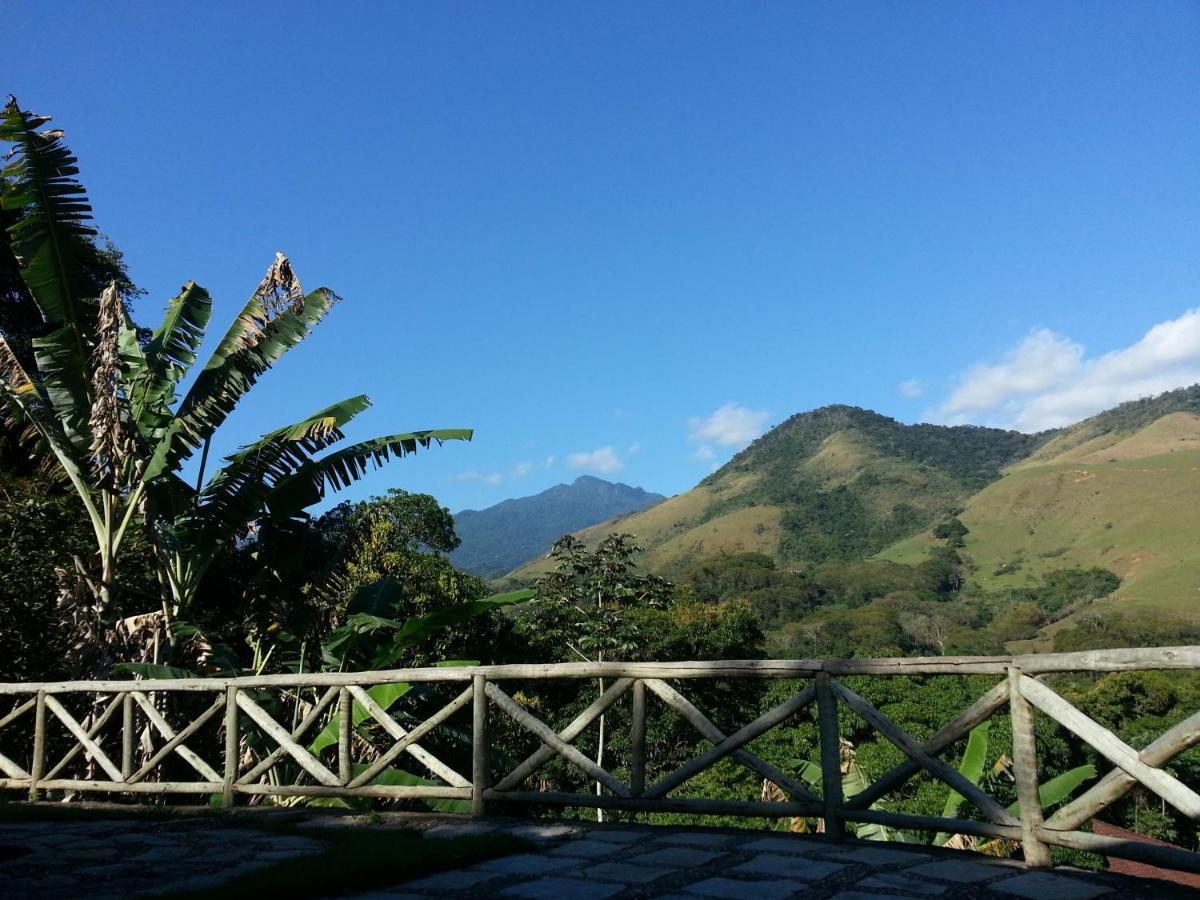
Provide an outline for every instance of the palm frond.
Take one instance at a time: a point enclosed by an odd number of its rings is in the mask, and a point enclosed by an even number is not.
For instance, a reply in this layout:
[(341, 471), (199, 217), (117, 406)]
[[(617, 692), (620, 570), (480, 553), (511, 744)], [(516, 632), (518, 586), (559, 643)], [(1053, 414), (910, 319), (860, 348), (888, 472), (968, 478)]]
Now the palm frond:
[(82, 185), (74, 178), (78, 173), (77, 161), (64, 142), (61, 130), (39, 131), (50, 119), (21, 110), (13, 97), (0, 115), (0, 139), (13, 145), (3, 170), (4, 190), (0, 202), (6, 210), (18, 212), (16, 223), (10, 227), (12, 248), (22, 267), (22, 276), (46, 322), (71, 327), (79, 354), (86, 358), (84, 340), (95, 312), (79, 300), (86, 295), (82, 264), (88, 238), (97, 232), (87, 224), (92, 210)]
[(175, 560), (187, 579), (198, 581), (216, 556), (222, 544), (242, 534), (262, 513), (271, 489), (276, 482), (311, 460), (311, 455), (344, 438), (341, 427), (370, 405), (368, 397), (361, 395), (337, 403), (299, 421), (271, 432), (226, 458), (225, 464), (199, 493), (172, 474), (151, 483), (148, 487), (151, 511), (160, 547)]
[(393, 456), (400, 458), (414, 453), (420, 448), (428, 448), (435, 442), (440, 445), (449, 440), (472, 440), (473, 429), (443, 429), (415, 432), (381, 437), (358, 443), (307, 463), (275, 485), (266, 503), (273, 516), (288, 517), (299, 514), (302, 510), (323, 498), (327, 492), (340, 490), (354, 483), (367, 472), (369, 463), (379, 467)]
[(182, 401), (173, 422), (159, 443), (149, 467), (147, 477), (157, 477), (190, 456), (227, 417), (251, 386), (289, 350), (303, 340), (339, 299), (332, 291), (322, 288), (303, 296), (285, 257), (280, 255), (219, 344)]
[(251, 517), (261, 511), (263, 502), (271, 487), (311, 461), (312, 455), (343, 439), (342, 427), (370, 405), (369, 399), (363, 394), (332, 405), (297, 422), (271, 432), (227, 457), (224, 465), (202, 489), (199, 499), (201, 508), (206, 511), (225, 510), (231, 507), (245, 507)]
[[(165, 411), (174, 401), (174, 389), (194, 364), (211, 315), (212, 299), (205, 289), (189, 281), (168, 305), (162, 324), (153, 334), (143, 353), (145, 365), (131, 383), (130, 394), (134, 417), (145, 433), (155, 434), (162, 428)], [(148, 412), (150, 421), (143, 421)]]
[(54, 413), (61, 420), (66, 436), (79, 448), (89, 447), (92, 441), (88, 421), (91, 410), (92, 385), (89, 376), (91, 365), (87, 355), (80, 356), (80, 346), (72, 326), (64, 325), (54, 331), (32, 341), (37, 368), (37, 376), (43, 393)]

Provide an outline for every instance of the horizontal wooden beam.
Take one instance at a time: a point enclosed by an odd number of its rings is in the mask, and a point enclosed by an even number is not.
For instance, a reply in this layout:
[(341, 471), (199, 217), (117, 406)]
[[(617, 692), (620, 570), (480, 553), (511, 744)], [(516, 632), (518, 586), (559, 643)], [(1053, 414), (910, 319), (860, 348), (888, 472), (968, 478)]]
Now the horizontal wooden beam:
[(855, 810), (843, 812), (843, 821), (879, 824), (894, 828), (941, 832), (952, 834), (959, 833), (1021, 841), (1021, 828), (1017, 826), (954, 818), (905, 814), (881, 810)]
[(1179, 848), (1139, 841), (1076, 831), (1061, 831), (1043, 827), (1039, 831), (1039, 836), (1044, 842), (1074, 849), (1141, 862), (1163, 868), (1196, 873), (1200, 871), (1200, 854)]
[(423, 786), (393, 785), (363, 785), (355, 788), (320, 785), (274, 785), (265, 783), (246, 785), (235, 785), (235, 791), (240, 794), (280, 796), (331, 797), (358, 797), (392, 799), (453, 799), (470, 800), (471, 789), (436, 785)]
[[(692, 679), (697, 678), (808, 678), (822, 671), (834, 676), (865, 675), (882, 676), (1004, 674), (1014, 666), (1031, 675), (1064, 672), (1112, 672), (1145, 670), (1200, 669), (1200, 645), (1156, 648), (1134, 648), (1018, 656), (982, 656), (855, 659), (777, 659), (656, 662), (559, 663), (453, 667), (435, 667), (350, 673), (338, 672), (249, 676), (233, 678), (195, 678), (154, 680), (153, 691), (221, 691), (230, 686), (246, 689), (346, 686), (364, 686), (400, 682), (471, 682), (476, 674), (485, 676), (489, 681), (555, 679), (622, 678)], [(74, 692), (112, 693), (147, 687), (146, 681), (116, 680), (35, 683), (0, 683), (0, 695), (60, 694)]]
[(821, 815), (820, 803), (787, 801), (779, 802), (712, 800), (681, 798), (648, 799), (639, 797), (616, 797), (604, 795), (530, 791), (500, 791), (489, 789), (484, 792), (484, 798), (489, 802), (508, 802), (524, 804), (542, 804), (556, 806), (630, 810), (642, 812), (688, 813), (698, 815), (725, 815), (773, 818), (787, 818)]
[(143, 782), (132, 784), (114, 781), (97, 781), (65, 779), (38, 781), (38, 788), (42, 790), (89, 791), (115, 793), (160, 794), (180, 793), (185, 794), (219, 794), (223, 788), (221, 782)]

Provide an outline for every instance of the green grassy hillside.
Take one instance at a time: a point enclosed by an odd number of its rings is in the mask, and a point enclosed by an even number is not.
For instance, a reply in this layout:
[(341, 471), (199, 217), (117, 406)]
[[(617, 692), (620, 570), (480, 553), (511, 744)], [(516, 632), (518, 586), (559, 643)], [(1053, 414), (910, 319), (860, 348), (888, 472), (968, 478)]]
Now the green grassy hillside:
[[(1164, 610), (1200, 619), (1200, 428), (1200, 415), (1174, 412), (1134, 432), (1091, 436), (1061, 450), (1041, 464), (1024, 462), (971, 498), (959, 518), (970, 529), (960, 552), (973, 568), (972, 580), (985, 590), (1026, 585), (1050, 571), (1072, 566), (1101, 566), (1120, 576), (1123, 584), (1110, 603), (1129, 610)], [(878, 554), (879, 558), (908, 564), (925, 558), (935, 542), (929, 532), (904, 540)]]

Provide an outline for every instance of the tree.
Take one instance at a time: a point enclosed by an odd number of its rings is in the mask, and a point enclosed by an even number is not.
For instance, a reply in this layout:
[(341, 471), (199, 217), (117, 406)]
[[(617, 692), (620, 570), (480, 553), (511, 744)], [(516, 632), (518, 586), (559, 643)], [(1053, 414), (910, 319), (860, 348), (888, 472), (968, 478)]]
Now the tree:
[(964, 539), (970, 530), (956, 517), (951, 518), (937, 525), (933, 530), (933, 536), (939, 540), (945, 541), (948, 546), (954, 548), (962, 548), (964, 544)]
[[(549, 556), (558, 563), (555, 571), (538, 580), (536, 587), (538, 603), (543, 614), (538, 617), (537, 627), (544, 634), (558, 636), (576, 660), (598, 662), (629, 657), (636, 649), (640, 631), (636, 618), (631, 613), (637, 609), (663, 607), (670, 601), (672, 584), (657, 576), (638, 573), (632, 559), (640, 550), (631, 534), (608, 534), (593, 551), (571, 534), (561, 538), (552, 546)], [(603, 765), (605, 720), (601, 715), (596, 764)], [(599, 693), (604, 693), (604, 679), (598, 679)], [(602, 811), (597, 810), (597, 818), (603, 820)]]
[[(201, 580), (221, 548), (240, 537), (261, 517), (291, 518), (322, 497), (357, 480), (369, 467), (445, 440), (471, 438), (469, 429), (397, 433), (361, 442), (318, 458), (317, 454), (343, 438), (342, 427), (370, 405), (366, 396), (353, 396), (270, 433), (226, 458), (223, 467), (204, 481), (213, 434), (255, 382), (319, 323), (339, 298), (327, 287), (305, 294), (286, 257), (278, 256), (181, 400), (176, 389), (193, 366), (210, 317), (211, 301), (205, 290), (190, 280), (168, 306), (164, 320), (143, 348), (114, 281), (96, 295), (85, 263), (94, 256), (90, 207), (76, 176), (78, 168), (59, 131), (40, 131), (49, 119), (24, 111), (11, 99), (0, 118), (0, 139), (14, 145), (5, 169), (2, 205), (16, 221), (8, 230), (24, 283), (51, 331), (33, 342), (34, 367), (27, 366), (7, 340), (0, 339), (0, 394), (11, 414), (33, 429), (77, 494), (94, 533), (97, 557), (92, 565), (81, 565), (72, 591), (89, 600), (83, 618), (94, 639), (108, 645), (120, 638), (114, 598), (118, 553), (132, 526), (141, 526), (154, 553), (161, 585), (161, 619), (171, 636), (170, 623), (193, 602)], [(194, 485), (181, 478), (182, 466), (200, 450), (199, 476)]]
[[(389, 620), (402, 621), (486, 598), (488, 590), (481, 579), (455, 569), (445, 555), (459, 544), (451, 514), (431, 496), (392, 489), (384, 496), (356, 503), (343, 502), (321, 516), (304, 523), (268, 523), (231, 556), (226, 593), (233, 598), (226, 616), (245, 615), (245, 628), (264, 654), (273, 650), (274, 665), (309, 670), (320, 664), (321, 649), (332, 633), (346, 624), (355, 611), (370, 609)], [(404, 665), (426, 665), (445, 658), (488, 657), (504, 644), (503, 635), (509, 621), (492, 617), (472, 622), (469, 628), (445, 628), (402, 660)], [(363, 642), (360, 655), (363, 666), (370, 666), (374, 657)], [(382, 596), (366, 602), (384, 581), (388, 586)], [(345, 654), (340, 654), (336, 666), (346, 664)]]

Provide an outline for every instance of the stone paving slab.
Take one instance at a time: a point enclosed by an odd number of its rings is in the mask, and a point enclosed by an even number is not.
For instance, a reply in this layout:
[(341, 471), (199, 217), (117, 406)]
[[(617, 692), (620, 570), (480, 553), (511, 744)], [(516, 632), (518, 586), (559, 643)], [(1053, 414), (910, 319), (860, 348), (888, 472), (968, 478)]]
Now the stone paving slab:
[[(1200, 896), (1200, 892), (1155, 881), (1065, 869), (1029, 870), (1018, 862), (913, 845), (886, 845), (848, 840), (837, 844), (817, 837), (747, 830), (680, 828), (518, 820), (469, 821), (406, 814), (386, 816), (382, 827), (423, 828), (431, 838), (501, 833), (518, 834), (536, 843), (537, 849), (361, 894), (355, 900), (489, 900), (500, 897), (522, 900), (697, 900), (704, 897), (761, 900), (858, 900), (869, 897), (920, 897), (950, 900), (1140, 900)], [(0, 898), (128, 898), (158, 891), (216, 887), (240, 873), (322, 850), (321, 827), (351, 827), (363, 817), (315, 821), (311, 839), (256, 831), (250, 821), (231, 828), (196, 815), (187, 820), (1, 824)]]

